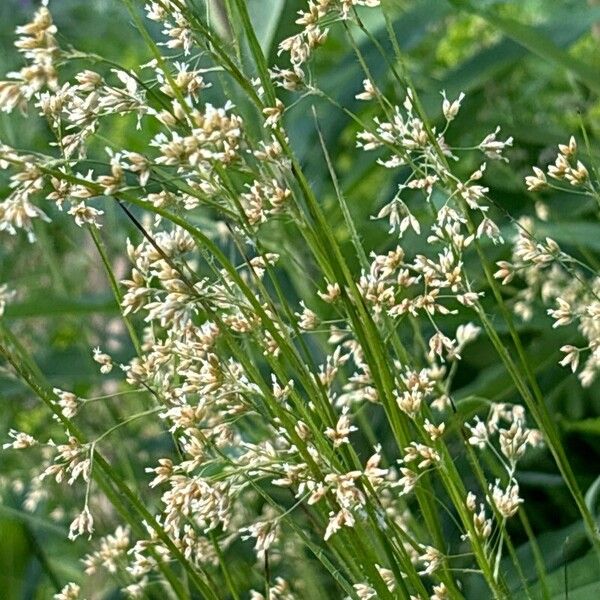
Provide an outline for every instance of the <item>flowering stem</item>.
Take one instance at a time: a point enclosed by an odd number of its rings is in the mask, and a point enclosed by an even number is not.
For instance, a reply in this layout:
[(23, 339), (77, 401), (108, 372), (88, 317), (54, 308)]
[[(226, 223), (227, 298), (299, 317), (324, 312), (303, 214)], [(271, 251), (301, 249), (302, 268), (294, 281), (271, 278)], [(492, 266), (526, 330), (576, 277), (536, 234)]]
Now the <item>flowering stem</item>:
[[(531, 387), (533, 394), (495, 330), (482, 307), (478, 306), (479, 316), (491, 340), (513, 379), (532, 414), (541, 428), (559, 469), (574, 499), (582, 517), (592, 544), (600, 562), (600, 534), (597, 523), (589, 511), (563, 447), (557, 430), (546, 405), (539, 385), (530, 365), (511, 315), (506, 306), (497, 282), (494, 278), (486, 256), (476, 240), (476, 248), (487, 279), (505, 321), (514, 344), (517, 351), (517, 355)], [(471, 229), (475, 229), (467, 212)]]
[(123, 314), (122, 307), (122, 295), (103, 243), (97, 230), (94, 226), (88, 225), (88, 230), (96, 248), (100, 256), (116, 302), (124, 322), (137, 355), (141, 356), (141, 348), (139, 339), (129, 317)]
[[(195, 587), (207, 598), (219, 599), (212, 590), (199, 576), (154, 517), (111, 466), (109, 462), (99, 453), (95, 453), (95, 462), (98, 468), (94, 472), (98, 485), (111, 501), (115, 507), (128, 522), (139, 531), (143, 532), (142, 523), (132, 518), (131, 512), (125, 508), (121, 498), (125, 499), (134, 509), (140, 519), (149, 525), (185, 570)], [(81, 446), (87, 444), (84, 435), (72, 421), (64, 416), (57, 403), (56, 399), (47, 384), (36, 376), (33, 370), (26, 365), (35, 364), (29, 355), (16, 357), (5, 343), (0, 343), (0, 354), (10, 363), (21, 378), (36, 394), (56, 416), (70, 434), (77, 439)], [(189, 596), (167, 565), (158, 561), (159, 568), (170, 583), (178, 598), (184, 599)], [(0, 323), (0, 339), (10, 340), (11, 336), (10, 331)]]

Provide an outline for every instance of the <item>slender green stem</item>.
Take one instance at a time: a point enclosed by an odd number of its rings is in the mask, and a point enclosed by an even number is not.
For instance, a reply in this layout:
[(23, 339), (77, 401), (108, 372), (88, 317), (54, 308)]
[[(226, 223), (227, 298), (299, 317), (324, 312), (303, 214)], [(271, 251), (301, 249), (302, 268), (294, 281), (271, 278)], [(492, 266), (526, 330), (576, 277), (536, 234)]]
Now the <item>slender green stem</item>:
[[(121, 500), (116, 500), (115, 507), (128, 522), (142, 530), (144, 521), (154, 530), (158, 538), (169, 550), (177, 561), (183, 566), (195, 587), (207, 598), (218, 599), (213, 591), (198, 575), (195, 569), (185, 558), (178, 548), (135, 493), (131, 491), (125, 482), (104, 457), (97, 451), (94, 455), (94, 462), (97, 469), (92, 470), (95, 477), (98, 472), (97, 483), (105, 494), (112, 500), (116, 499), (115, 491), (131, 505), (140, 520), (132, 519), (131, 513), (123, 507)], [(62, 413), (58, 406), (57, 400), (48, 385), (37, 377), (34, 371), (27, 366), (31, 363), (35, 364), (31, 357), (21, 355), (15, 356), (3, 340), (10, 342), (9, 330), (0, 323), (0, 353), (11, 365), (21, 378), (36, 394), (52, 412), (70, 434), (82, 445), (87, 444), (84, 435), (76, 425)], [(166, 565), (159, 561), (159, 568), (171, 584), (178, 598), (187, 598), (187, 593)]]
[(107, 254), (105, 247), (97, 229), (91, 225), (88, 228), (89, 233), (100, 256), (112, 291), (118, 308), (121, 313), (124, 322), (135, 350), (138, 356), (142, 353), (139, 339), (129, 317), (123, 314), (122, 307), (122, 295)]

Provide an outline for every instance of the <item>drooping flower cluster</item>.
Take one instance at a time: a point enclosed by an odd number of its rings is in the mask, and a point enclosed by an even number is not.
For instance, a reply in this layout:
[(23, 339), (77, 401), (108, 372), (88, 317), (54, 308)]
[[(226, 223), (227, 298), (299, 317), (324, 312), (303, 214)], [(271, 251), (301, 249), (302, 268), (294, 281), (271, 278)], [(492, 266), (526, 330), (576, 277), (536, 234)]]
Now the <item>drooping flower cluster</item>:
[(31, 22), (16, 29), (18, 37), (14, 44), (27, 61), (27, 65), (17, 72), (11, 72), (7, 74), (8, 79), (0, 82), (0, 110), (9, 113), (16, 108), (25, 111), (28, 103), (36, 94), (46, 86), (55, 91), (58, 87), (58, 78), (55, 63), (60, 51), (56, 38), (57, 29), (53, 22), (52, 16), (47, 6), (43, 5), (35, 14)]
[[(518, 220), (511, 261), (498, 261), (499, 270), (494, 275), (506, 285), (516, 278), (520, 279), (526, 284), (514, 296), (514, 311), (525, 320), (529, 320), (533, 315), (536, 300), (540, 298), (547, 307), (547, 313), (552, 320), (554, 328), (576, 324), (579, 333), (586, 343), (576, 345), (571, 343), (561, 346), (564, 356), (560, 364), (571, 369), (574, 374), (585, 356), (583, 366), (578, 375), (583, 387), (591, 385), (600, 370), (600, 306), (598, 302), (599, 280), (574, 256), (566, 252), (554, 239), (536, 234), (541, 226), (529, 217)], [(547, 176), (559, 182), (566, 181), (572, 186), (583, 188), (585, 195), (597, 198), (596, 185), (584, 164), (577, 157), (578, 147), (575, 138), (571, 137), (568, 144), (560, 144), (555, 162), (547, 167)], [(529, 191), (540, 191), (552, 185), (542, 170), (534, 166), (534, 175), (525, 177)], [(548, 218), (547, 207), (537, 213), (542, 222)]]

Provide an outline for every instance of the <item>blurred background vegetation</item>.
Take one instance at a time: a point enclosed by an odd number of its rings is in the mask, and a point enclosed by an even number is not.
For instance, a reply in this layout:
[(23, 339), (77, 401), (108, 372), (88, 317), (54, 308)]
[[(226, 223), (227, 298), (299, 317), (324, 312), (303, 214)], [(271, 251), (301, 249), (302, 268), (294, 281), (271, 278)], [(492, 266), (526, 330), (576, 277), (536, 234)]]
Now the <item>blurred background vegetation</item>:
[[(514, 136), (510, 167), (499, 161), (490, 165), (485, 177), (502, 223), (506, 223), (505, 238), (512, 234), (503, 210), (514, 216), (535, 215), (535, 196), (524, 191), (523, 178), (532, 165), (549, 163), (556, 145), (587, 131), (591, 161), (598, 161), (600, 133), (600, 6), (586, 0), (472, 0), (387, 0), (394, 8), (394, 25), (409, 70), (432, 120), (439, 119), (442, 89), (453, 99), (462, 91), (468, 95), (450, 132), (451, 145), (470, 148), (500, 124), (504, 136)], [(5, 315), (8, 324), (30, 350), (52, 384), (86, 397), (118, 388), (119, 373), (101, 383), (90, 349), (99, 345), (124, 361), (131, 354), (107, 281), (86, 232), (74, 226), (69, 216), (51, 210), (52, 223), (37, 225), (38, 243), (32, 245), (22, 236), (0, 238), (0, 280), (19, 292)], [(47, 496), (34, 513), (23, 510), (33, 463), (21, 453), (0, 453), (0, 599), (50, 598), (57, 583), (77, 578), (85, 541), (65, 546), (68, 507), (60, 504), (64, 491)], [(356, 125), (326, 101), (313, 97), (300, 101), (286, 116), (288, 131), (303, 165), (341, 240), (347, 237), (323, 156), (319, 151), (310, 106), (314, 104), (340, 183), (367, 249), (382, 250), (389, 245), (386, 223), (369, 219), (395, 192), (402, 175), (377, 166), (375, 154), (355, 151)], [(552, 330), (541, 306), (531, 322), (520, 323), (548, 403), (559, 422), (566, 446), (583, 490), (596, 512), (600, 452), (600, 383), (582, 391), (574, 375), (556, 366), (561, 344), (578, 338), (574, 329)], [(552, 574), (553, 590), (563, 598), (566, 576), (572, 599), (600, 598), (599, 578), (586, 559), (587, 542), (571, 499), (547, 453), (540, 451), (527, 458), (518, 475), (531, 524)], [(54, 0), (51, 5), (59, 31), (60, 46), (101, 54), (129, 69), (150, 59), (119, 0)], [(553, 237), (568, 251), (598, 266), (600, 258), (600, 225), (595, 205), (576, 196), (544, 193), (553, 223), (540, 223), (538, 231)], [(498, 363), (491, 345), (483, 338), (467, 350), (455, 381), (455, 394), (465, 415), (479, 408), (478, 399), (519, 401), (508, 375)], [(367, 120), (376, 107), (353, 100), (364, 78), (341, 27), (337, 28), (319, 54), (313, 69), (318, 85)], [(0, 440), (5, 440), (9, 427), (49, 436), (47, 411), (7, 372), (0, 371)], [(276, 65), (277, 42), (297, 30), (290, 17), (305, 4), (299, 0), (248, 0), (263, 48)], [(1, 0), (0, 5), (0, 71), (7, 72), (20, 63), (12, 45), (14, 26), (28, 20), (37, 4), (29, 0)], [(41, 119), (0, 114), (0, 140), (17, 148), (46, 149), (50, 135)], [(107, 205), (102, 237), (119, 275), (125, 276), (124, 246), (126, 237), (138, 238), (122, 215)], [(401, 97), (372, 42), (357, 33), (357, 40), (378, 84)], [(130, 150), (140, 150), (140, 143), (122, 120), (108, 121), (102, 134)], [(105, 419), (104, 430), (121, 417), (118, 402), (110, 409), (99, 405), (92, 418)], [(392, 57), (383, 23), (365, 12), (368, 25)], [(528, 572), (532, 556), (519, 525), (513, 533)], [(215, 86), (206, 92), (205, 100), (223, 104), (222, 92)], [(267, 233), (279, 244), (289, 244), (282, 229)], [(465, 175), (477, 168), (476, 158), (460, 162)], [(97, 598), (118, 597), (99, 583)], [(304, 295), (289, 282), (287, 288), (291, 298)], [(143, 432), (150, 451), (154, 451), (152, 432)], [(35, 515), (54, 514), (53, 523)], [(6, 192), (6, 181), (1, 180), (0, 197)]]

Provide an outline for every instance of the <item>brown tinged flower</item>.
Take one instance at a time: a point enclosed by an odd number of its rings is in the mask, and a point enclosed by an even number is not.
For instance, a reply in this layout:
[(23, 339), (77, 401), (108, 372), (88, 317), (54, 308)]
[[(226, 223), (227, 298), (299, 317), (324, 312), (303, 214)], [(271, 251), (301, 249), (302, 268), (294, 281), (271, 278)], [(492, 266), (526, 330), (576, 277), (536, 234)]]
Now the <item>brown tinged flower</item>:
[(53, 600), (80, 600), (80, 590), (81, 592), (80, 586), (72, 582), (67, 584), (57, 593), (53, 595)]
[(517, 483), (510, 483), (505, 490), (500, 487), (500, 481), (496, 480), (495, 484), (489, 486), (491, 494), (491, 501), (503, 517), (508, 518), (514, 516), (518, 510), (520, 504), (523, 503), (523, 499), (519, 497), (519, 487)]
[(263, 115), (266, 117), (265, 122), (266, 127), (276, 128), (283, 114), (285, 107), (282, 101), (276, 98), (276, 102), (274, 107), (267, 107), (262, 110)]
[(564, 345), (559, 349), (566, 354), (563, 359), (558, 363), (562, 366), (570, 366), (572, 372), (574, 373), (577, 369), (579, 362), (580, 355), (580, 351), (577, 347), (570, 345)]
[(29, 434), (12, 429), (10, 429), (8, 435), (13, 441), (2, 444), (2, 449), (23, 449), (32, 447), (36, 445), (37, 441)]
[(325, 435), (333, 441), (334, 449), (344, 444), (349, 443), (349, 434), (357, 430), (357, 428), (351, 424), (347, 408), (345, 408), (342, 414), (339, 418), (334, 429), (330, 427), (325, 430)]
[(463, 100), (465, 95), (462, 91), (456, 100), (450, 101), (447, 99), (445, 91), (442, 93), (443, 99), (442, 108), (445, 119), (449, 122), (453, 120), (457, 115), (460, 109)]
[(537, 191), (546, 188), (548, 185), (545, 173), (544, 173), (540, 168), (533, 166), (534, 175), (530, 175), (525, 177), (525, 181), (528, 191)]
[(506, 285), (512, 281), (514, 277), (515, 273), (514, 268), (512, 264), (506, 261), (499, 261), (495, 264), (499, 267), (499, 270), (494, 273), (494, 278), (501, 279), (502, 285)]
[(94, 361), (101, 365), (100, 370), (101, 374), (106, 374), (110, 373), (113, 367), (113, 362), (111, 357), (107, 354), (102, 352), (99, 347), (95, 347), (93, 351), (93, 357)]
[(554, 328), (567, 325), (572, 322), (574, 315), (572, 305), (562, 298), (559, 297), (555, 299), (559, 307), (555, 309), (548, 309), (546, 313), (555, 320), (553, 327)]
[(94, 530), (93, 526), (94, 520), (87, 506), (85, 506), (83, 510), (73, 521), (70, 526), (68, 537), (72, 542), (78, 537), (87, 533), (90, 540)]
[(89, 225), (97, 229), (102, 228), (102, 224), (99, 220), (99, 217), (103, 215), (104, 211), (100, 210), (88, 205), (83, 201), (73, 206), (68, 210), (68, 214), (74, 217), (75, 223), (80, 227), (87, 225)]
[(363, 82), (363, 91), (355, 95), (356, 100), (368, 101), (373, 99), (378, 95), (378, 90), (374, 86), (370, 79), (364, 79)]

